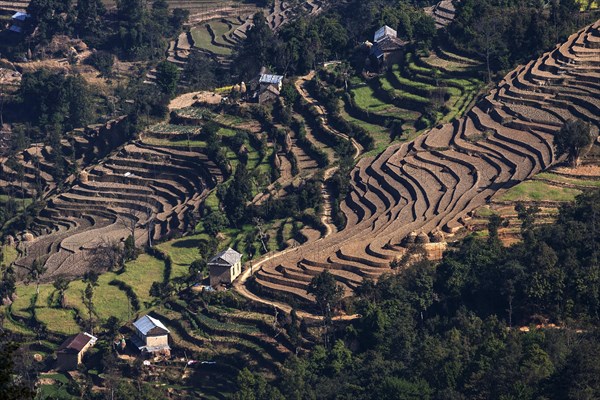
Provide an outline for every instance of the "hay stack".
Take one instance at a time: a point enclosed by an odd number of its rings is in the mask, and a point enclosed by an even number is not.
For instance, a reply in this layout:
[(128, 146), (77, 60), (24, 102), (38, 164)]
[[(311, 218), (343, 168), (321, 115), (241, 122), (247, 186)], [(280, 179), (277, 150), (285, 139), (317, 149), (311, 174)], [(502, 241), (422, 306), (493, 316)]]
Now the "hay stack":
[(441, 231), (437, 231), (431, 234), (431, 242), (436, 243), (441, 243), (445, 241), (445, 237), (444, 235)]

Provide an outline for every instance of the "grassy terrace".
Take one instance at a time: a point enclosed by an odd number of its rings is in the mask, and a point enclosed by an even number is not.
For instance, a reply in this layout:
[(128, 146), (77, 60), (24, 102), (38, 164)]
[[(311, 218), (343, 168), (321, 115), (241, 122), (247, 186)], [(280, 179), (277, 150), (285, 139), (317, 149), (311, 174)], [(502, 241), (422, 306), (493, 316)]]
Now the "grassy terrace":
[[(141, 312), (148, 309), (147, 304), (155, 300), (148, 293), (153, 282), (162, 282), (164, 274), (164, 262), (142, 253), (138, 259), (126, 264), (125, 272), (119, 274), (110, 272), (101, 275), (98, 280), (98, 286), (94, 290), (93, 302), (95, 311), (95, 316), (101, 323), (113, 315), (123, 322), (132, 319), (136, 314), (125, 292), (115, 286), (108, 284), (114, 280), (120, 280), (132, 287), (140, 302)], [(34, 318), (39, 322), (45, 325), (49, 331), (61, 334), (71, 334), (79, 332), (80, 328), (75, 319), (77, 314), (86, 319), (88, 315), (88, 311), (83, 301), (83, 296), (86, 285), (82, 280), (75, 280), (70, 283), (65, 295), (67, 309), (58, 307), (58, 293), (52, 284), (40, 284), (39, 295), (36, 299), (36, 286), (33, 282), (28, 285), (20, 284), (17, 288), (17, 297), (10, 309), (13, 318), (26, 320)], [(18, 322), (12, 321), (10, 328), (25, 333), (30, 331)], [(172, 277), (181, 274), (181, 270), (174, 266)], [(6, 312), (8, 307), (1, 307), (2, 312)]]
[(496, 198), (496, 200), (513, 202), (520, 201), (540, 201), (563, 202), (573, 201), (577, 195), (581, 194), (583, 192), (578, 189), (556, 186), (537, 180), (530, 180), (521, 183), (515, 186)]
[[(190, 32), (196, 48), (210, 52), (219, 55), (227, 56), (232, 54), (232, 49), (228, 47), (215, 46), (212, 42), (212, 37), (208, 29), (208, 24), (192, 28)], [(212, 22), (211, 25), (212, 28)]]
[(235, 27), (234, 25), (232, 30), (227, 23), (221, 20), (213, 21), (209, 23), (210, 27), (215, 35), (215, 43), (224, 46), (231, 46), (231, 44), (226, 42), (223, 37), (231, 32)]
[[(351, 104), (345, 103), (341, 114), (343, 118), (365, 128), (375, 138), (375, 149), (367, 154), (372, 155), (381, 152), (391, 141), (391, 124), (395, 121), (401, 122), (403, 133), (399, 140), (411, 140), (420, 133), (439, 123), (449, 122), (464, 115), (483, 86), (483, 82), (476, 78), (467, 78), (463, 76), (465, 70), (472, 70), (477, 73), (477, 62), (459, 55), (451, 54), (444, 50), (439, 51), (451, 60), (439, 58), (436, 54), (407, 54), (404, 62), (394, 65), (385, 73), (368, 82), (355, 75), (350, 81), (350, 90), (354, 103), (354, 110)], [(441, 106), (427, 117), (423, 114), (430, 105), (432, 94), (438, 91), (444, 95)], [(327, 69), (331, 72), (333, 67)]]
[(534, 179), (544, 180), (576, 186), (583, 188), (596, 188), (600, 187), (600, 181), (596, 180), (588, 179), (579, 179), (568, 177), (561, 175), (549, 172), (544, 172), (536, 175)]

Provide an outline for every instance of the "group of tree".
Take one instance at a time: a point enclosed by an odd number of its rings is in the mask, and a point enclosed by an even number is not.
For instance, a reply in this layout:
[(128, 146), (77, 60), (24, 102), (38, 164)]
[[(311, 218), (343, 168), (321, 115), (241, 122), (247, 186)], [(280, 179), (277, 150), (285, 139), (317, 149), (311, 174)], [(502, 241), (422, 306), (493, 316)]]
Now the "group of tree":
[(285, 24), (276, 34), (272, 32), (263, 14), (258, 12), (253, 18), (253, 26), (248, 32), (247, 38), (236, 55), (235, 70), (243, 80), (251, 79), (263, 66), (270, 66), (282, 74), (293, 75), (303, 74), (314, 68), (316, 64), (327, 60), (351, 57), (365, 40), (371, 40), (375, 31), (386, 24), (398, 30), (398, 34), (402, 39), (411, 40), (424, 47), (429, 47), (436, 33), (433, 19), (424, 13), (418, 1), (372, 0), (355, 0), (335, 5), (317, 17), (299, 17)]
[(166, 0), (156, 0), (149, 2), (142, 0), (117, 0), (116, 9), (108, 11), (101, 0), (80, 0), (76, 2), (69, 0), (32, 0), (26, 11), (32, 16), (31, 21), (33, 34), (31, 40), (35, 43), (44, 43), (50, 41), (55, 34), (77, 35), (95, 48), (110, 50), (125, 59), (145, 60), (162, 58), (166, 47), (166, 41), (180, 31), (189, 14), (187, 10), (177, 8), (170, 10)]
[[(555, 224), (536, 226), (537, 208), (520, 205), (516, 209), (521, 220), (523, 241), (505, 248), (498, 238), (498, 228), (503, 225), (501, 217), (490, 218), (488, 238), (468, 237), (453, 251), (447, 253), (438, 265), (424, 260), (408, 266), (393, 265), (403, 270), (381, 277), (377, 282), (365, 281), (345, 311), (361, 315), (351, 325), (332, 334), (329, 342), (318, 346), (306, 355), (288, 360), (277, 381), (266, 385), (246, 372), (240, 373), (238, 398), (299, 399), (558, 399), (594, 399), (600, 397), (600, 329), (599, 260), (600, 238), (597, 218), (600, 211), (600, 190), (581, 195), (574, 204), (563, 206)], [(309, 288), (316, 298), (323, 316), (340, 305), (340, 289), (330, 273), (326, 272), (313, 279)]]
[(558, 0), (547, 2), (540, 2), (524, 0), (465, 0), (457, 3), (457, 12), (455, 21), (449, 26), (449, 39), (452, 45), (462, 51), (477, 55), (486, 62), (490, 81), (493, 73), (507, 69), (518, 63), (526, 62), (558, 43), (576, 30), (577, 26), (583, 24), (579, 0)]
[(41, 139), (54, 132), (61, 134), (66, 131), (87, 125), (94, 120), (94, 107), (91, 88), (80, 75), (66, 75), (45, 69), (40, 69), (34, 72), (24, 74), (19, 94), (20, 101), (19, 106), (22, 114), (21, 119), (28, 121), (33, 128), (29, 132), (29, 138), (33, 141)]

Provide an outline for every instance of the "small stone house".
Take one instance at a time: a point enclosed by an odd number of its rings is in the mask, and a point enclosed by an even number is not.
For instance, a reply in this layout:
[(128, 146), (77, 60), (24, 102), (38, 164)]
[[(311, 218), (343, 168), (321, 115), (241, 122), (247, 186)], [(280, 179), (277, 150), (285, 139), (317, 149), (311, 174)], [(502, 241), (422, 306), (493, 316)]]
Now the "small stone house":
[(76, 370), (82, 362), (83, 356), (87, 350), (95, 344), (97, 340), (97, 338), (90, 334), (84, 332), (70, 337), (59, 347), (56, 353), (57, 357), (57, 364), (56, 369), (60, 371), (69, 371)]
[(268, 74), (264, 73), (259, 76), (259, 82), (257, 94), (259, 104), (271, 103), (275, 101), (280, 95), (283, 85), (283, 76), (279, 75)]
[(133, 343), (138, 349), (142, 353), (170, 355), (170, 350), (168, 336), (170, 332), (161, 321), (148, 315), (145, 315), (134, 322), (135, 334), (131, 339)]
[(21, 12), (16, 12), (11, 18), (11, 24), (9, 28), (9, 31), (20, 34), (23, 33), (25, 26), (26, 22), (32, 17), (29, 14)]
[(371, 48), (369, 57), (372, 63), (380, 70), (391, 66), (401, 61), (404, 53), (404, 48), (408, 42), (403, 41), (397, 37), (397, 31), (387, 26), (382, 26), (374, 35), (374, 43)]
[(212, 258), (208, 263), (210, 278), (210, 284), (213, 288), (223, 284), (231, 284), (241, 273), (241, 264), (242, 254), (230, 248), (219, 253)]

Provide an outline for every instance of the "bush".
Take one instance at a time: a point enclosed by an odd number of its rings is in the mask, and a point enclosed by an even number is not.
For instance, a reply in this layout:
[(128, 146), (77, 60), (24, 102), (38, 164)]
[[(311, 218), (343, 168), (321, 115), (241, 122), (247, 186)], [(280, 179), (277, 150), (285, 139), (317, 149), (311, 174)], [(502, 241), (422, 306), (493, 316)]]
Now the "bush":
[(96, 68), (103, 76), (108, 77), (112, 76), (112, 71), (114, 64), (114, 56), (110, 53), (105, 51), (99, 50), (101, 51), (96, 51), (85, 61), (89, 64)]

